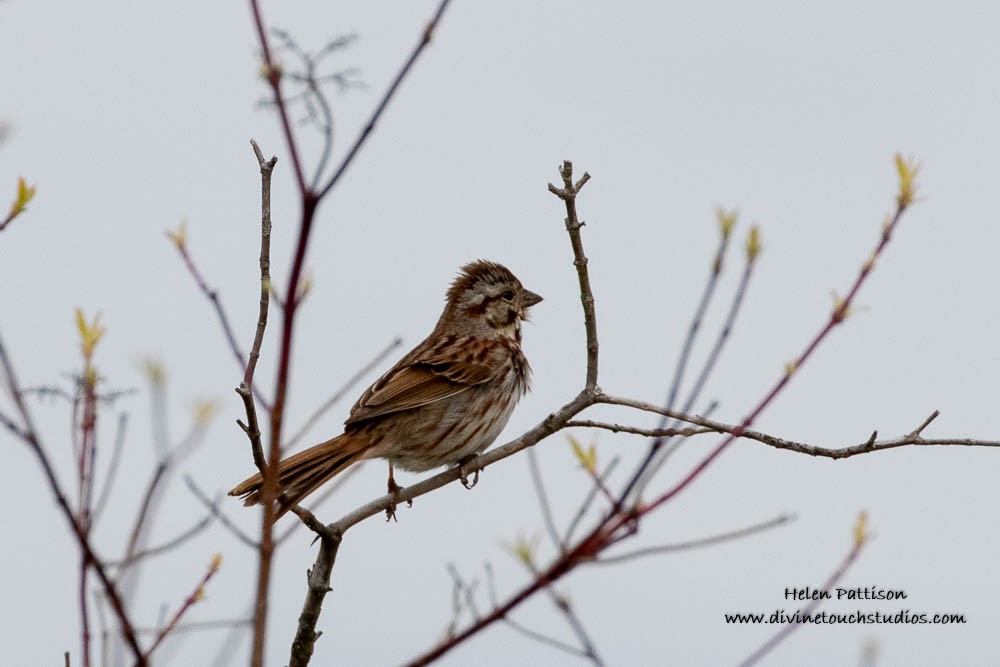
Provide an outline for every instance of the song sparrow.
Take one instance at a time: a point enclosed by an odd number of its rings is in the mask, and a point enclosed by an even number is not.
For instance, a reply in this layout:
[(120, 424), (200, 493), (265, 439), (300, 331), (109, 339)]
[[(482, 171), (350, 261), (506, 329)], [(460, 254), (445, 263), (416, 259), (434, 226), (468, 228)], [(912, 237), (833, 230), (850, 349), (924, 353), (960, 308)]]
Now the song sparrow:
[[(389, 492), (400, 490), (393, 477), (393, 466), (417, 473), (445, 465), (460, 464), (485, 450), (496, 439), (508, 421), (517, 401), (528, 389), (530, 368), (521, 350), (521, 321), (527, 319), (527, 309), (543, 299), (525, 288), (507, 268), (493, 261), (479, 260), (463, 266), (447, 292), (445, 308), (432, 333), (363, 393), (346, 419), (344, 433), (283, 460), (279, 465), (278, 517), (348, 466), (365, 459), (384, 458), (389, 462)], [(228, 494), (243, 497), (245, 506), (261, 503), (261, 477), (258, 473), (236, 486)]]

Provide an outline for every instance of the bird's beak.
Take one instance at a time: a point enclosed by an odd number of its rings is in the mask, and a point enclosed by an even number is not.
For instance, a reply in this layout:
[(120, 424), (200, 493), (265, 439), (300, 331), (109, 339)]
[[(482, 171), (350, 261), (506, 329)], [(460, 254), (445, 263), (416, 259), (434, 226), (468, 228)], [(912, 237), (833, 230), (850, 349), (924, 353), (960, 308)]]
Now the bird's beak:
[(533, 306), (537, 304), (543, 300), (541, 296), (529, 290), (525, 289), (522, 294), (522, 304), (525, 308)]

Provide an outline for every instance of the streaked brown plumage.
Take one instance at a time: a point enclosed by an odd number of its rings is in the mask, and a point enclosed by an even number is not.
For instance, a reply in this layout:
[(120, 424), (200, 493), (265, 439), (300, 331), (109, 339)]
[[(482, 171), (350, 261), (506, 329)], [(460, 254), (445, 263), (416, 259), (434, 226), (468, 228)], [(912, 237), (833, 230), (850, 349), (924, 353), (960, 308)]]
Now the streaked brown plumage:
[[(389, 489), (397, 488), (392, 476), (393, 466), (416, 472), (461, 463), (488, 448), (504, 428), (518, 400), (528, 390), (530, 368), (521, 350), (521, 322), (527, 318), (527, 309), (543, 299), (525, 288), (507, 268), (492, 261), (478, 260), (463, 266), (447, 292), (445, 308), (432, 333), (364, 392), (353, 407), (342, 434), (285, 459), (279, 464), (279, 516), (351, 464), (370, 458), (386, 458), (390, 464)], [(245, 506), (260, 503), (261, 476), (257, 473), (232, 489), (228, 494), (243, 497)]]

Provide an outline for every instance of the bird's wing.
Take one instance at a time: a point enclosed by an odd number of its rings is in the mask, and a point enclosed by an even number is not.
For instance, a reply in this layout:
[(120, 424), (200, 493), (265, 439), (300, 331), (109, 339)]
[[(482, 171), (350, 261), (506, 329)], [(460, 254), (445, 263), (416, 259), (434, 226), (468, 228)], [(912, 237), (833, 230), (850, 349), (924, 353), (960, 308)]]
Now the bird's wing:
[(488, 381), (502, 372), (509, 353), (503, 345), (483, 346), (484, 341), (468, 337), (452, 338), (449, 345), (423, 343), (367, 389), (352, 409), (351, 413), (345, 424), (350, 425), (379, 416), (412, 409), (454, 396), (474, 386)]

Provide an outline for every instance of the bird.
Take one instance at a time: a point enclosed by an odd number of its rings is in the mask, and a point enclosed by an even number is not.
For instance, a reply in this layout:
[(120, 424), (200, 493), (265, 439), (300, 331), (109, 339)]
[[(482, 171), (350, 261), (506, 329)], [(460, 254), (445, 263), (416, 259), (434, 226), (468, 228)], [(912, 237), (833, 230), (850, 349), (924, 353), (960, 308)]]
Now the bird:
[[(519, 399), (529, 390), (531, 370), (521, 348), (522, 322), (528, 321), (529, 309), (542, 301), (542, 297), (526, 288), (508, 268), (494, 261), (480, 259), (464, 264), (446, 292), (445, 306), (432, 332), (361, 394), (344, 423), (343, 433), (278, 462), (277, 519), (343, 470), (362, 460), (384, 458), (389, 464), (388, 491), (394, 497), (402, 488), (394, 480), (394, 467), (420, 473), (442, 466), (459, 465), (463, 483), (468, 487), (465, 464), (491, 445), (506, 425)], [(241, 497), (247, 507), (262, 502), (262, 477), (259, 472), (234, 487), (228, 495)], [(394, 517), (394, 501), (387, 514)]]

